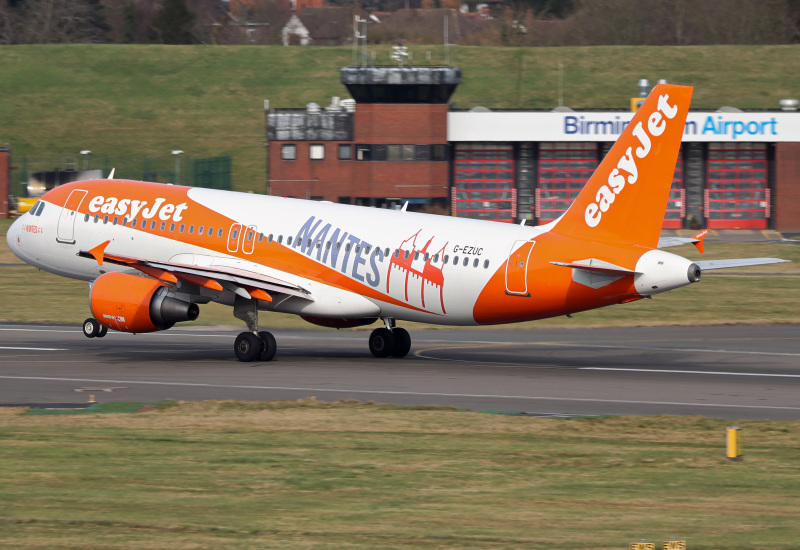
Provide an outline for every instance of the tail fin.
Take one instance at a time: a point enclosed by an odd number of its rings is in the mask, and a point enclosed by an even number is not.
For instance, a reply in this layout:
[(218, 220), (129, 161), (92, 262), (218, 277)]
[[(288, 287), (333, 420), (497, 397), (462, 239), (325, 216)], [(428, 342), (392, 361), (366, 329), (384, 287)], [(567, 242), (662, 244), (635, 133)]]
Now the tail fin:
[(552, 231), (566, 235), (604, 241), (624, 242), (655, 248), (658, 242), (693, 89), (692, 87), (662, 84), (656, 86), (611, 149), (568, 210), (556, 223)]

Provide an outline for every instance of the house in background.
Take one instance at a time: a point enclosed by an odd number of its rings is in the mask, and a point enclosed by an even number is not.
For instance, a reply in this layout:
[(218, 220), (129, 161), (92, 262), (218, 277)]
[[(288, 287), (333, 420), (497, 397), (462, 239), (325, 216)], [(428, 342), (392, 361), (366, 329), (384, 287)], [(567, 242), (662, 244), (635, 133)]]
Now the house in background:
[(354, 9), (350, 7), (308, 7), (293, 14), (282, 28), (281, 33), (283, 45), (298, 45), (331, 46), (344, 45), (351, 42)]

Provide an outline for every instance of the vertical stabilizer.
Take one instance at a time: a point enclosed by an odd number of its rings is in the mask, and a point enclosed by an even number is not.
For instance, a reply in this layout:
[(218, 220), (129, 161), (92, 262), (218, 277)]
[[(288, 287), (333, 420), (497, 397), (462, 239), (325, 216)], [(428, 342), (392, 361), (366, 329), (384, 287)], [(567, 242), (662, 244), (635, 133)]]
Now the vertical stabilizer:
[(602, 241), (629, 243), (653, 248), (657, 247), (693, 89), (690, 87), (662, 84), (656, 86), (611, 149), (568, 210), (556, 223), (553, 231), (560, 234)]

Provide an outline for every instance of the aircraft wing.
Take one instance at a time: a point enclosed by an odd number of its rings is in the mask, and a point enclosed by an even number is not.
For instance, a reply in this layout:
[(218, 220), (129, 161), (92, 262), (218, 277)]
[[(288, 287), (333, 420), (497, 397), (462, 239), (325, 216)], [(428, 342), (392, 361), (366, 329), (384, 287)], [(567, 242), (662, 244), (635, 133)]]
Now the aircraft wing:
[(686, 244), (693, 244), (702, 254), (704, 250), (703, 240), (710, 230), (706, 229), (691, 237), (660, 237), (658, 243), (658, 248), (665, 248), (678, 246)]
[(95, 259), (101, 266), (104, 262), (131, 267), (152, 277), (168, 283), (177, 283), (179, 279), (209, 289), (219, 291), (228, 290), (245, 298), (254, 298), (266, 301), (272, 301), (271, 293), (299, 297), (310, 301), (314, 301), (309, 291), (294, 283), (272, 276), (227, 265), (198, 266), (167, 262), (157, 262), (104, 252), (109, 240), (92, 249), (79, 251), (78, 256)]
[(789, 262), (791, 260), (787, 260), (775, 258), (745, 258), (743, 259), (732, 259), (714, 260), (696, 261), (695, 263), (700, 267), (702, 271), (721, 269), (740, 267), (744, 267), (777, 263)]

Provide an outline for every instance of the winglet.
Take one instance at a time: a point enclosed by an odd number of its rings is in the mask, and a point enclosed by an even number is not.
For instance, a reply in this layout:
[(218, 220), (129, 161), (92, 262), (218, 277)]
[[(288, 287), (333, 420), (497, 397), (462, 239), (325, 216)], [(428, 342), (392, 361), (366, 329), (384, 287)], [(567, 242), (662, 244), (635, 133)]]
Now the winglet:
[(116, 168), (112, 168), (112, 169), (107, 179), (111, 180), (114, 179), (115, 169)]
[(97, 262), (99, 267), (103, 265), (104, 254), (106, 247), (110, 244), (110, 240), (108, 240), (103, 243), (87, 251)]
[(704, 245), (703, 241), (709, 232), (709, 230), (705, 229), (692, 237), (693, 239), (697, 239), (697, 241), (692, 243), (697, 248), (700, 253), (704, 253)]

